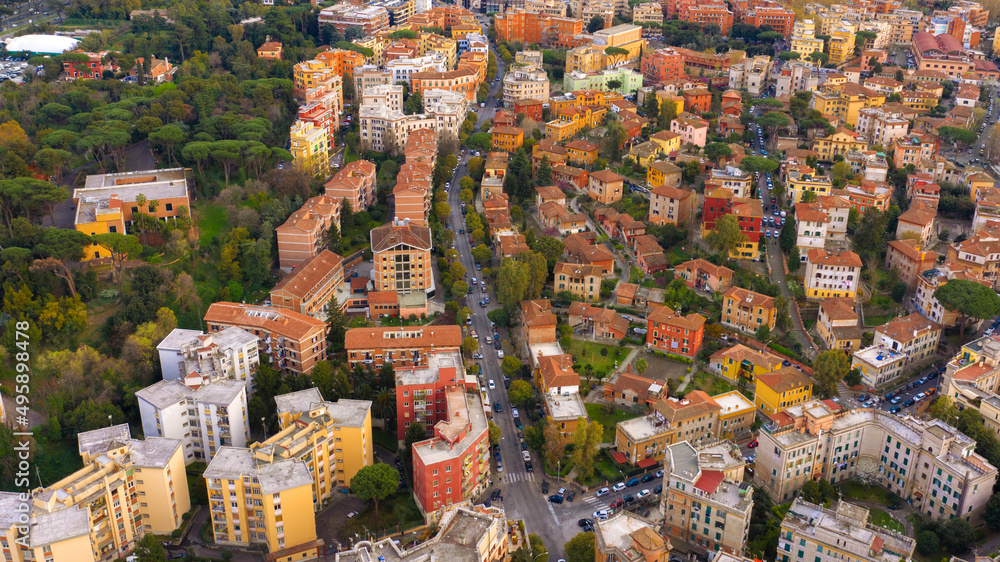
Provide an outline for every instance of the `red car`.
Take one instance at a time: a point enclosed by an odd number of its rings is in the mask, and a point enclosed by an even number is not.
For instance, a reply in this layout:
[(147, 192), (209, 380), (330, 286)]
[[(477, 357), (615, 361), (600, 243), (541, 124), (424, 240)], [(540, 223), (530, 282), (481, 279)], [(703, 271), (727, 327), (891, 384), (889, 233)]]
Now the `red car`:
[(755, 438), (748, 443), (748, 448), (755, 448), (758, 446), (758, 442)]

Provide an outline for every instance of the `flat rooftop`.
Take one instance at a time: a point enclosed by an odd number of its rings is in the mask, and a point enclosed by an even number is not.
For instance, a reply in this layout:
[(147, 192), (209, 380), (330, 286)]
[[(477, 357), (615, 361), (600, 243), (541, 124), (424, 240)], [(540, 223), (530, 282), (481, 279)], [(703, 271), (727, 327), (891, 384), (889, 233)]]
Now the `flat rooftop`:
[(455, 369), (455, 374), (447, 378), (451, 379), (445, 382), (457, 383), (463, 374), (463, 365), (459, 350), (428, 353), (424, 355), (425, 365), (413, 367), (401, 367), (395, 371), (396, 385), (429, 385), (438, 382), (441, 377), (441, 369)]
[(32, 548), (55, 543), (76, 537), (90, 535), (90, 517), (87, 509), (78, 505), (77, 506), (60, 509), (50, 512), (36, 512), (32, 518), (30, 538), (30, 544)]
[(601, 536), (605, 545), (615, 547), (624, 552), (634, 551), (632, 534), (645, 528), (652, 530), (658, 535), (654, 528), (652, 523), (630, 512), (623, 511), (606, 520), (600, 520), (596, 522), (596, 533)]
[(539, 343), (529, 345), (532, 361), (532, 366), (537, 368), (538, 361), (538, 357), (545, 356), (563, 355), (564, 353), (560, 345), (556, 341), (551, 343)]
[(737, 391), (711, 397), (713, 400), (721, 406), (720, 416), (727, 416), (742, 411), (756, 409), (753, 403)]
[(548, 409), (553, 419), (558, 420), (575, 420), (580, 417), (588, 418), (587, 413), (581, 397), (577, 391), (572, 393), (557, 395), (544, 394), (545, 401)]
[(281, 459), (274, 462), (258, 461), (251, 449), (223, 446), (215, 455), (203, 474), (205, 478), (233, 480), (239, 480), (244, 476), (257, 476), (263, 494), (271, 494), (305, 485), (312, 486), (313, 478), (304, 461), (297, 459)]
[(662, 422), (658, 422), (655, 416), (646, 415), (620, 422), (616, 425), (634, 442), (640, 442), (654, 437), (657, 435), (665, 433), (669, 430), (669, 425)]
[(140, 194), (144, 196), (150, 201), (171, 198), (183, 198), (188, 196), (187, 175), (190, 170), (183, 168), (91, 175), (87, 177), (85, 187), (74, 190), (73, 198), (78, 200), (75, 224), (94, 222), (99, 212), (110, 211), (109, 201), (113, 196), (120, 200), (123, 207), (132, 205)]
[[(460, 415), (468, 416), (469, 429), (461, 440), (453, 446), (448, 442), (440, 438), (432, 438), (413, 445), (413, 453), (420, 456), (423, 460), (425, 465), (438, 463), (451, 459), (461, 457), (488, 428), (486, 416), (479, 394), (467, 393), (458, 388), (448, 393), (448, 406), (453, 417), (455, 414), (455, 407), (460, 405), (457, 401), (459, 394), (464, 402), (465, 413)], [(450, 424), (450, 422), (439, 422), (435, 425), (435, 429), (442, 424)]]
[(873, 346), (860, 350), (854, 352), (853, 356), (876, 368), (880, 368), (891, 365), (895, 363), (905, 362), (907, 358), (905, 354), (885, 348), (880, 346)]
[(162, 409), (179, 403), (185, 400), (192, 400), (199, 403), (229, 406), (246, 388), (244, 381), (224, 379), (205, 384), (195, 389), (187, 386), (178, 379), (168, 381), (164, 380), (136, 392), (136, 396), (158, 408)]

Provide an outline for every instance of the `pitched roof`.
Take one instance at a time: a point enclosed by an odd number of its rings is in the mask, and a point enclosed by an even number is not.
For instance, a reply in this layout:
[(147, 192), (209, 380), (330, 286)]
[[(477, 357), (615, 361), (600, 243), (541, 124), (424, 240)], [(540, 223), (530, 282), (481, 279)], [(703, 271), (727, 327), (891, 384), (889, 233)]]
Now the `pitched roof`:
[(662, 399), (653, 404), (652, 408), (661, 414), (668, 423), (675, 424), (679, 421), (695, 418), (721, 410), (721, 406), (711, 397), (701, 390), (696, 390), (687, 394), (683, 400), (672, 397)]
[(765, 367), (766, 369), (771, 370), (782, 364), (782, 358), (775, 354), (765, 351), (758, 351), (738, 343), (737, 345), (719, 350), (710, 357), (710, 361), (726, 359), (731, 359), (736, 363), (748, 362), (753, 365)]
[(207, 324), (216, 323), (251, 328), (255, 328), (287, 337), (296, 341), (300, 340), (315, 330), (326, 330), (326, 323), (321, 320), (287, 309), (229, 302), (215, 302), (210, 305), (205, 315), (205, 320)]
[(521, 301), (520, 306), (522, 315), (523, 323), (528, 326), (555, 326), (557, 323), (555, 315), (551, 310), (551, 302), (547, 299), (538, 299)]
[(831, 266), (861, 268), (863, 264), (858, 254), (848, 250), (842, 251), (838, 255), (819, 248), (813, 248), (808, 253), (808, 261), (812, 264), (819, 264)]
[(429, 227), (410, 224), (402, 225), (390, 223), (377, 227), (370, 232), (372, 252), (381, 252), (402, 244), (424, 250), (430, 250), (432, 245), (431, 238), (431, 231)]
[(792, 366), (787, 366), (773, 372), (757, 375), (757, 380), (758, 384), (762, 384), (780, 394), (792, 389), (798, 388), (812, 384), (813, 380)]
[(919, 225), (922, 227), (933, 222), (936, 217), (936, 210), (932, 209), (920, 204), (917, 204), (912, 206), (905, 212), (898, 217), (898, 221)]
[(733, 286), (723, 294), (723, 298), (732, 298), (738, 303), (746, 303), (754, 307), (762, 307), (766, 309), (774, 308), (775, 302), (775, 298), (739, 287)]
[(696, 258), (680, 264), (675, 269), (685, 269), (693, 272), (702, 271), (719, 278), (726, 276), (732, 276), (733, 270), (721, 265), (716, 265), (702, 258)]
[(603, 269), (599, 266), (588, 264), (569, 263), (565, 262), (556, 263), (553, 272), (555, 276), (561, 273), (569, 275), (590, 275), (600, 277), (603, 273)]
[(616, 293), (617, 297), (622, 298), (626, 298), (630, 300), (634, 299), (635, 296), (638, 291), (639, 287), (637, 284), (627, 283), (622, 282), (617, 285), (616, 289)]
[(605, 183), (611, 183), (615, 182), (624, 181), (624, 177), (616, 173), (609, 170), (602, 170), (590, 174), (590, 178), (596, 179), (598, 181)]
[(665, 324), (695, 331), (703, 329), (706, 319), (704, 316), (696, 313), (690, 313), (684, 318), (668, 306), (659, 306), (654, 308), (647, 317), (647, 321)]
[(682, 200), (686, 199), (694, 194), (694, 190), (673, 187), (663, 184), (652, 189), (650, 193), (657, 196), (678, 200)]
[(564, 387), (579, 386), (579, 376), (573, 369), (573, 356), (566, 354), (560, 355), (542, 356), (538, 358), (538, 366), (545, 390), (555, 387)]
[(831, 298), (823, 299), (820, 303), (820, 309), (823, 310), (831, 321), (844, 320), (852, 320), (856, 323), (859, 318), (854, 309), (854, 300), (841, 297), (836, 298)]
[(562, 190), (555, 186), (540, 186), (536, 187), (537, 194), (543, 199), (557, 199), (566, 197), (565, 193)]
[[(457, 349), (461, 346), (462, 334), (461, 327), (456, 325), (433, 325), (418, 328), (410, 327), (399, 327), (353, 328), (346, 331), (345, 338), (345, 349), (412, 348)], [(406, 334), (407, 337), (396, 337), (397, 334)]]
[(332, 270), (343, 269), (343, 258), (324, 248), (320, 253), (299, 264), (289, 275), (283, 278), (271, 291), (285, 291), (295, 296), (303, 299), (313, 291), (317, 286)]
[(932, 251), (920, 250), (918, 241), (911, 239), (901, 239), (899, 240), (893, 240), (888, 243), (889, 248), (902, 254), (907, 258), (913, 261), (937, 261), (938, 254)]
[(929, 332), (942, 330), (940, 325), (918, 313), (914, 313), (907, 316), (899, 318), (895, 318), (889, 322), (875, 329), (875, 331), (901, 343), (909, 342)]

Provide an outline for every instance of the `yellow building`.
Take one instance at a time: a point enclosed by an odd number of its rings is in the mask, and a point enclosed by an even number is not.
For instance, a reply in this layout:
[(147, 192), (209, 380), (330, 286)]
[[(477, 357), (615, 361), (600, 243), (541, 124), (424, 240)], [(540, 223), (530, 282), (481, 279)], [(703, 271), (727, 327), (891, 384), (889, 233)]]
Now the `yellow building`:
[(559, 142), (570, 139), (584, 130), (598, 126), (602, 123), (607, 112), (607, 108), (587, 105), (562, 109), (557, 114), (557, 119), (546, 123), (545, 137)]
[(675, 187), (680, 184), (679, 178), (683, 171), (676, 165), (666, 161), (657, 161), (650, 164), (647, 168), (647, 181), (650, 186), (655, 187), (666, 184)]
[(920, 111), (928, 111), (937, 106), (940, 102), (940, 97), (934, 93), (925, 91), (905, 91), (902, 95), (902, 104), (909, 109)]
[(373, 65), (380, 67), (384, 66), (384, 50), (390, 43), (387, 34), (377, 34), (353, 41), (353, 43), (359, 46), (371, 49), (373, 52), (373, 56), (364, 58), (364, 64)]
[(817, 51), (822, 52), (824, 48), (824, 40), (816, 38), (816, 29), (814, 21), (810, 19), (795, 21), (792, 34), (790, 51), (800, 53), (802, 60), (808, 60), (809, 55)]
[(507, 126), (499, 126), (493, 128), (491, 132), (492, 136), (492, 145), (494, 149), (512, 153), (516, 152), (523, 144), (524, 136), (524, 132), (522, 128)]
[(717, 351), (709, 358), (709, 367), (711, 371), (737, 383), (740, 377), (747, 378), (749, 382), (753, 382), (757, 376), (775, 371), (782, 367), (782, 359), (775, 354), (765, 351), (757, 351), (741, 344)]
[(733, 286), (723, 294), (723, 304), (720, 322), (728, 327), (748, 333), (754, 333), (762, 326), (766, 326), (770, 329), (774, 329), (776, 323), (777, 311), (773, 297), (738, 287)]
[(586, 45), (573, 48), (566, 52), (566, 73), (574, 71), (588, 73), (597, 72), (604, 69), (606, 57), (603, 48), (592, 45)]
[[(128, 424), (122, 424), (78, 434), (78, 444), (84, 467), (50, 486), (24, 493), (0, 492), (0, 512), (7, 515), (0, 537), (7, 560), (18, 562), (34, 561), (69, 562), (112, 562), (133, 550), (139, 540), (147, 533), (168, 535), (180, 527), (183, 515), (191, 509), (181, 440), (151, 437), (142, 441), (131, 439)], [(17, 513), (23, 513), (27, 520), (23, 525), (18, 519)]]
[(807, 298), (821, 299), (843, 297), (855, 300), (857, 293), (863, 264), (859, 256), (854, 252), (845, 250), (838, 253), (828, 252), (821, 248), (812, 248), (806, 254), (805, 293)]
[(329, 135), (327, 130), (314, 126), (311, 122), (297, 121), (291, 126), (290, 135), (291, 151), (295, 164), (312, 175), (327, 175), (329, 171)]
[(856, 133), (843, 127), (838, 127), (833, 134), (823, 138), (814, 139), (812, 149), (818, 153), (819, 161), (832, 162), (837, 155), (844, 156), (849, 152), (860, 152), (868, 149), (868, 144), (866, 140)]
[[(664, 153), (669, 155), (672, 152), (680, 150), (681, 144), (681, 135), (667, 130), (663, 130), (649, 136), (650, 141), (654, 141), (660, 145)], [(661, 103), (661, 108), (664, 106)], [(658, 184), (650, 184), (653, 185), (660, 185)]]
[(885, 95), (849, 81), (848, 83), (830, 87), (814, 92), (811, 104), (812, 108), (823, 114), (838, 118), (846, 125), (856, 127), (861, 109), (876, 107), (881, 107), (885, 102)]
[(711, 397), (720, 407), (718, 423), (719, 439), (739, 439), (750, 432), (756, 417), (756, 409), (753, 403), (737, 390)]
[(445, 57), (449, 69), (455, 68), (457, 63), (458, 57), (457, 41), (453, 39), (448, 38), (432, 33), (421, 33), (419, 37), (419, 52), (420, 56), (437, 53)]
[(758, 375), (755, 388), (755, 406), (765, 414), (770, 416), (810, 399), (813, 385), (812, 380), (793, 366), (788, 366), (769, 373)]
[(792, 170), (788, 172), (787, 183), (787, 192), (791, 203), (794, 204), (801, 202), (803, 193), (808, 192), (806, 191), (815, 193), (817, 197), (830, 195), (832, 187), (832, 182), (830, 178), (826, 176), (817, 176), (807, 173), (802, 173), (797, 170)]
[(830, 31), (829, 50), (829, 62), (838, 66), (846, 62), (854, 57), (856, 25), (848, 22), (842, 22)]

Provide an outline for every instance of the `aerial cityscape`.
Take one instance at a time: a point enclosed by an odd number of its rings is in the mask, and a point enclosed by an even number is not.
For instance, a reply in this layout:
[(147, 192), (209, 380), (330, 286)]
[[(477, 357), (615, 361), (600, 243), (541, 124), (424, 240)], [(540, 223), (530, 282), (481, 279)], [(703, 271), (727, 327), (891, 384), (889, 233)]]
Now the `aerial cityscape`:
[(309, 561), (372, 562), (994, 562), (1000, 548), (1000, 0), (2, 0), (0, 17), (0, 549), (8, 562)]

